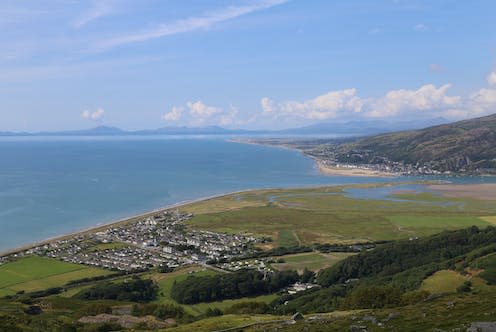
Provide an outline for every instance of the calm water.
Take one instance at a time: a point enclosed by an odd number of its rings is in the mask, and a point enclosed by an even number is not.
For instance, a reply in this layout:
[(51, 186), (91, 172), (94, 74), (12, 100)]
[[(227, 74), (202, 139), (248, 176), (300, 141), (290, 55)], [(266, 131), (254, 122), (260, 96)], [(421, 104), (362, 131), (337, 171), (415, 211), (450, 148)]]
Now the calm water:
[(222, 139), (198, 138), (163, 137), (143, 138), (136, 137), (90, 138), (46, 138), (37, 137), (33, 138), (0, 138), (0, 250), (14, 247), (117, 219), (182, 201), (238, 190), (269, 187), (287, 187), (405, 180), (395, 179), (331, 176), (320, 176), (312, 160), (295, 151), (270, 147), (233, 143)]
[(220, 139), (150, 138), (37, 138), (0, 138), (0, 250), (14, 247), (131, 215), (178, 202), (237, 190), (267, 187), (288, 187), (377, 181), (378, 179), (339, 177), (326, 177), (319, 174), (312, 160), (294, 151), (263, 146), (239, 144)]

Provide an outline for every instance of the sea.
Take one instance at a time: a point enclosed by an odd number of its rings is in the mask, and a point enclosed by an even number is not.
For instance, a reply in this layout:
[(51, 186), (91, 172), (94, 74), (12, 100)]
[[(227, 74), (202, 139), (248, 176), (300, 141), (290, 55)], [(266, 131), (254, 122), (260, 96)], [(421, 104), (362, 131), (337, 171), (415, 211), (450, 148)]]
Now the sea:
[[(82, 137), (0, 137), (0, 251), (15, 248), (49, 238), (116, 220), (155, 209), (186, 201), (242, 190), (264, 188), (282, 188), (408, 180), (403, 177), (394, 178), (326, 176), (319, 172), (313, 160), (297, 151), (283, 148), (232, 142), (228, 137), (140, 136)], [(481, 178), (473, 179), (468, 182), (485, 181)]]

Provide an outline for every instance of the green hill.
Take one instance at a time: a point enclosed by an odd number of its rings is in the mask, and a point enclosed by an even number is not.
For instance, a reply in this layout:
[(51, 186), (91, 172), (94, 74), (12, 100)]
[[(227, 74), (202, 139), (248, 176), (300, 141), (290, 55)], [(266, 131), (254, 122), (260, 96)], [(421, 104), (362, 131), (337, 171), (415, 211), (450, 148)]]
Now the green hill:
[(397, 163), (419, 167), (425, 167), (433, 170), (458, 172), (469, 171), (490, 171), (496, 169), (496, 114), (493, 115), (411, 131), (406, 131), (384, 134), (363, 138), (337, 146), (335, 152), (334, 159), (339, 162), (366, 164)]

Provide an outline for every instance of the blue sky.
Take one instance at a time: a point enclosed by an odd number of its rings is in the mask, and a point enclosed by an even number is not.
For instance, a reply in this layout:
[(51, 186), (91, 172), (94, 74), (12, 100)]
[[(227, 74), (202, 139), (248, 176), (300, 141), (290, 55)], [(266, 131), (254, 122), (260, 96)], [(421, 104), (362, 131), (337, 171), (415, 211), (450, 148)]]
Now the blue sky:
[(234, 0), (230, 1), (162, 0), (103, 0), (95, 1), (57, 0), (2, 0), (0, 7), (0, 130), (30, 131), (90, 128), (101, 124), (130, 129), (152, 128), (181, 125), (193, 126), (214, 125), (242, 128), (283, 128), (323, 122), (380, 119), (389, 121), (441, 117), (457, 119), (496, 113), (496, 2), (491, 0), (472, 1), (446, 0)]

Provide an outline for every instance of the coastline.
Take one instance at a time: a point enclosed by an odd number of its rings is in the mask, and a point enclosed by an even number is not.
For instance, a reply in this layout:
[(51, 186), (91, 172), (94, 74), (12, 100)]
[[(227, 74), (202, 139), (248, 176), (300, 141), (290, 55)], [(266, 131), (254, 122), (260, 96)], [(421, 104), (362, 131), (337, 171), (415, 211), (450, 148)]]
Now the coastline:
[(278, 145), (265, 143), (258, 141), (254, 140), (232, 139), (227, 140), (231, 142), (243, 144), (248, 144), (266, 146), (296, 151), (307, 157), (311, 158), (314, 162), (317, 168), (322, 175), (331, 176), (339, 176), (362, 177), (371, 177), (390, 178), (394, 178), (400, 176), (400, 174), (391, 173), (374, 170), (366, 168), (362, 168), (354, 166), (352, 167), (335, 167), (327, 165), (321, 160), (313, 156), (308, 155), (302, 150), (292, 146), (288, 144), (280, 144)]
[(323, 161), (314, 158), (315, 161), (320, 172), (325, 175), (336, 176), (336, 175), (343, 176), (347, 176), (370, 177), (382, 177), (393, 178), (399, 176), (395, 174), (377, 171), (365, 168), (353, 167), (335, 167), (326, 165)]
[[(142, 219), (167, 210), (183, 207), (187, 205), (219, 198), (231, 195), (238, 194), (255, 190), (261, 190), (250, 188), (252, 189), (247, 189), (229, 192), (226, 192), (214, 195), (206, 196), (200, 198), (187, 200), (182, 201), (161, 207), (152, 210), (104, 223), (100, 223), (96, 225), (87, 227), (82, 229), (59, 235), (10, 249), (0, 251), (0, 257), (1, 257), (17, 253), (38, 246), (80, 235), (93, 232), (113, 226), (120, 225), (132, 222), (136, 219)], [(275, 189), (273, 188), (262, 188), (265, 189)]]
[[(128, 223), (168, 210), (182, 207), (191, 204), (231, 195), (238, 194), (255, 190), (268, 189), (279, 189), (277, 188), (248, 188), (246, 189), (206, 196), (195, 199), (185, 200), (139, 213), (106, 222), (103, 222), (77, 230), (71, 231), (40, 240), (4, 250), (0, 250), (0, 257), (6, 256), (30, 249), (34, 247), (69, 238), (79, 235), (95, 232), (109, 227)], [(312, 159), (322, 175), (328, 175), (359, 176), (370, 177), (387, 177), (384, 175), (375, 174), (369, 169), (370, 173), (358, 175), (346, 170), (348, 172), (338, 173), (322, 167), (321, 162), (315, 158), (304, 153), (303, 151), (287, 145), (277, 145), (265, 144), (255, 141), (235, 139), (230, 138), (228, 141), (236, 143), (260, 145), (283, 149), (292, 150)], [(392, 177), (390, 174), (388, 177)]]

